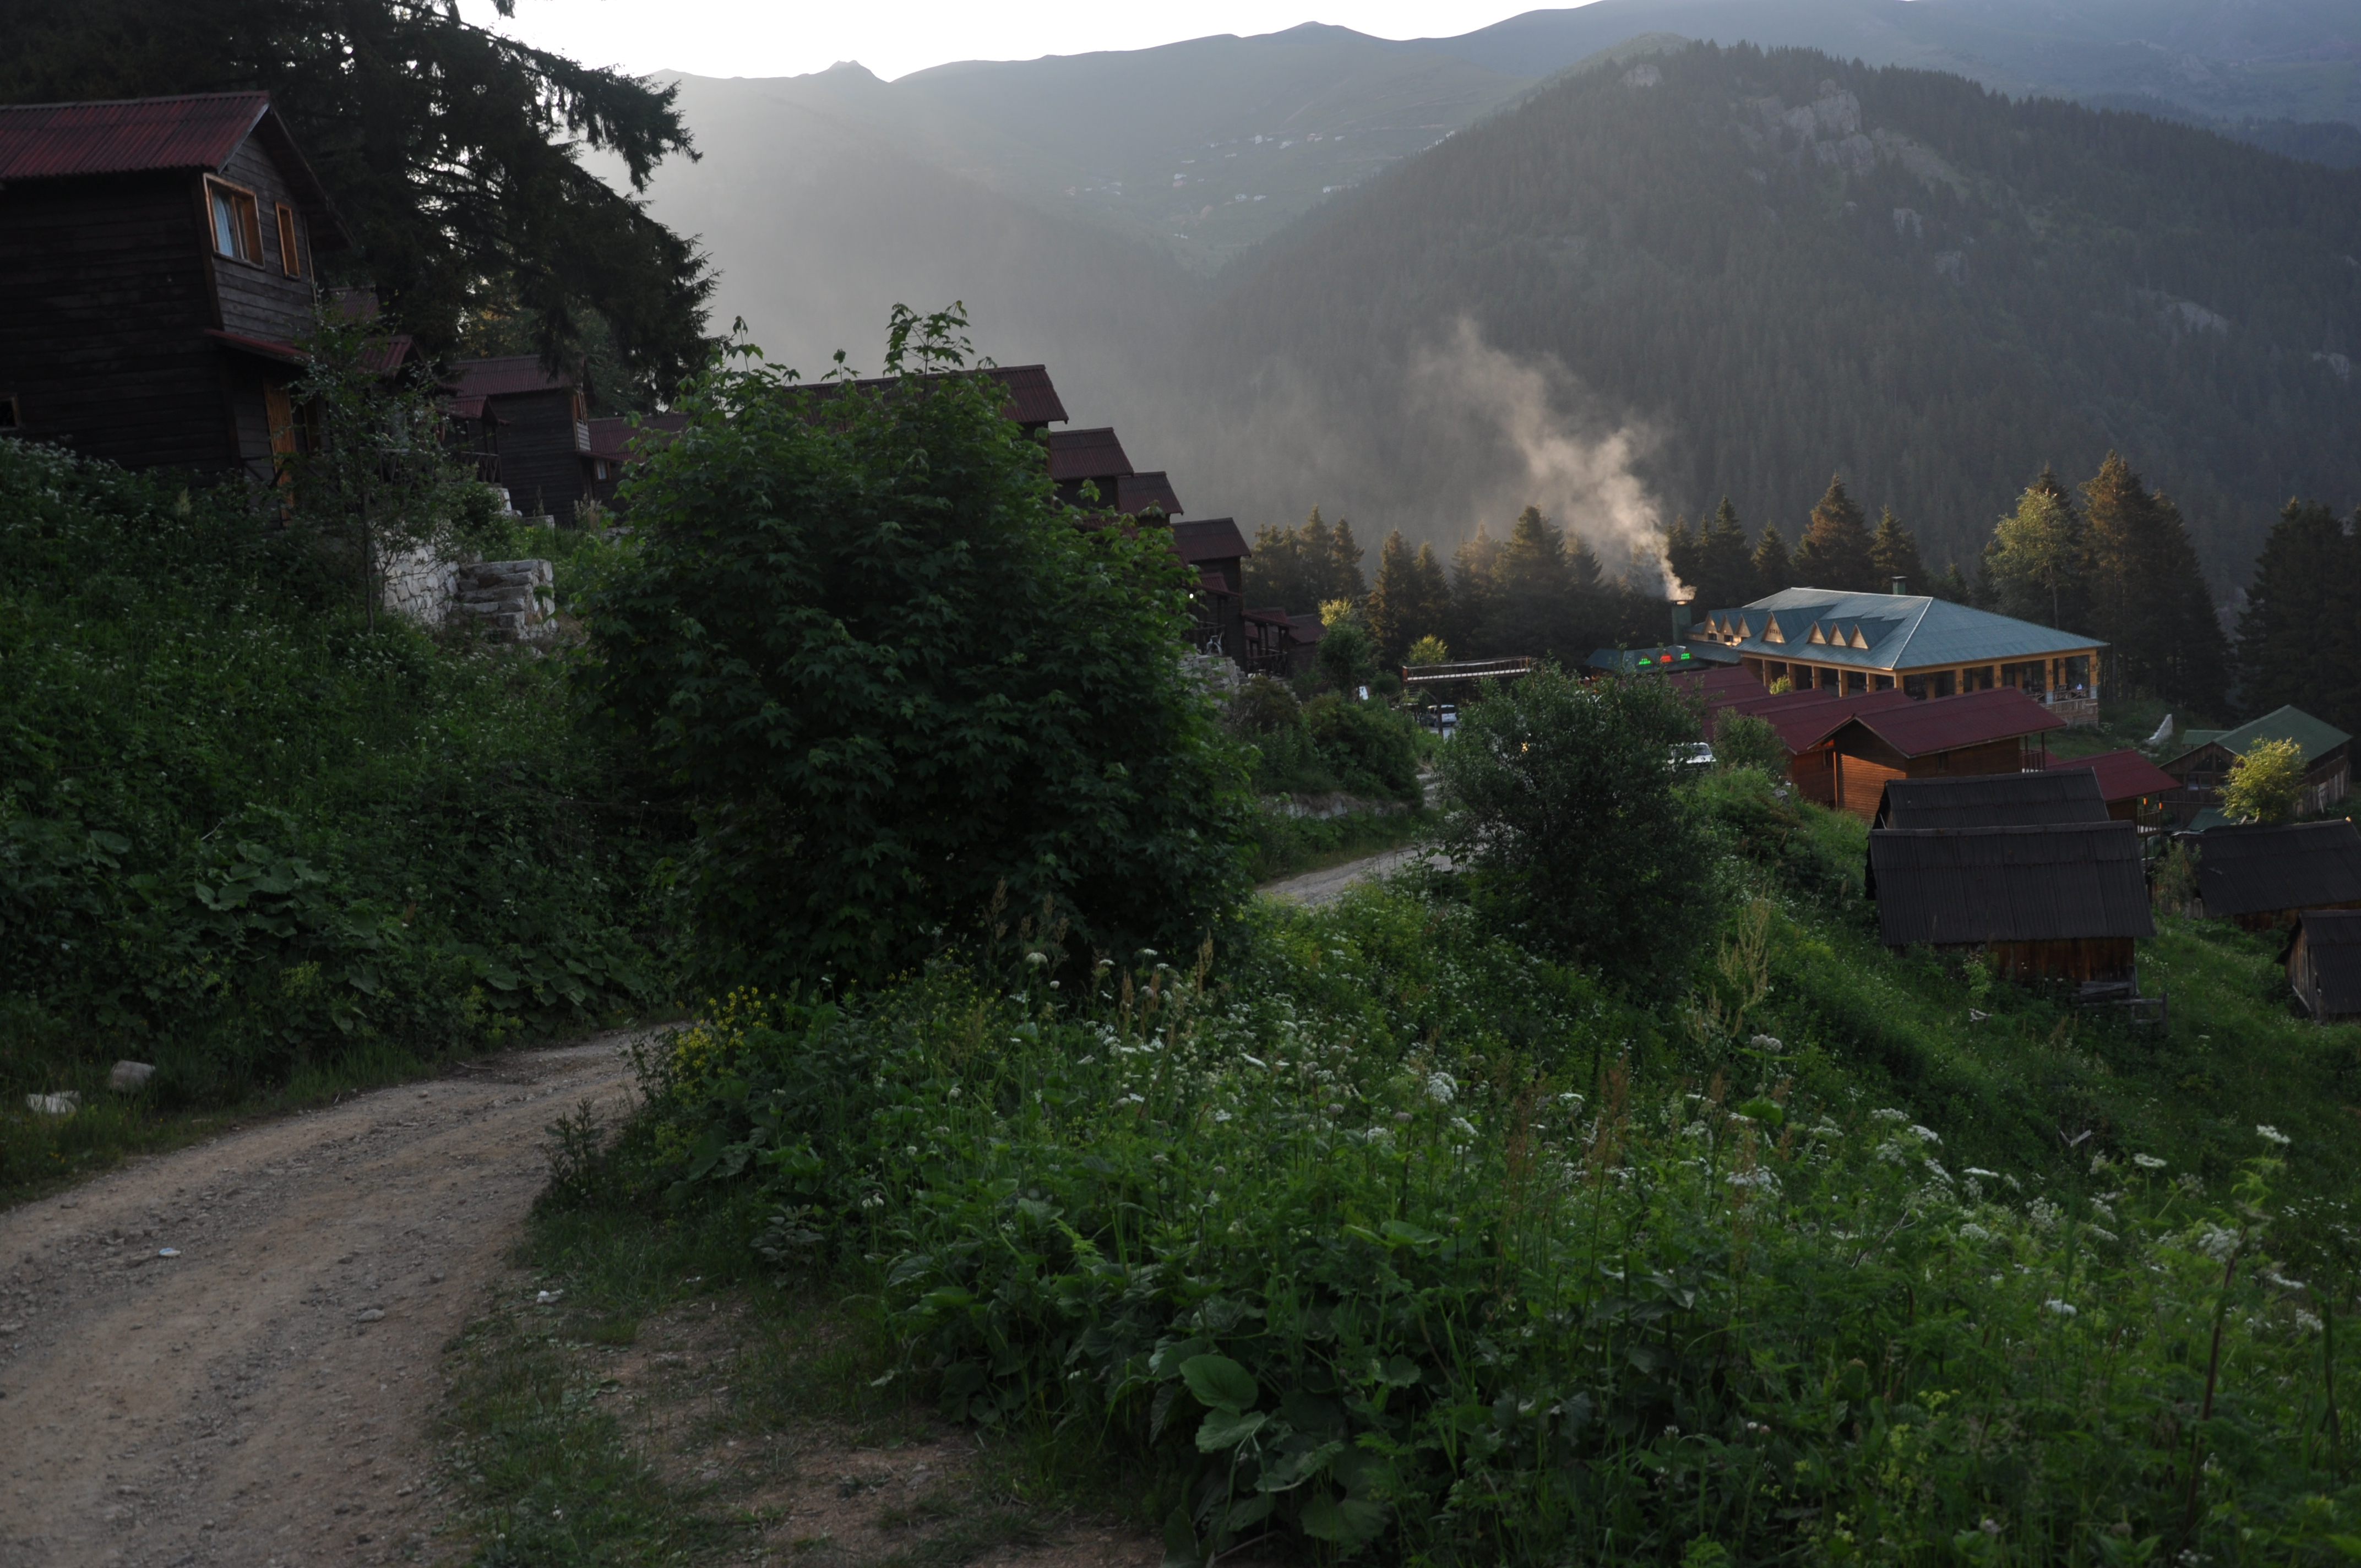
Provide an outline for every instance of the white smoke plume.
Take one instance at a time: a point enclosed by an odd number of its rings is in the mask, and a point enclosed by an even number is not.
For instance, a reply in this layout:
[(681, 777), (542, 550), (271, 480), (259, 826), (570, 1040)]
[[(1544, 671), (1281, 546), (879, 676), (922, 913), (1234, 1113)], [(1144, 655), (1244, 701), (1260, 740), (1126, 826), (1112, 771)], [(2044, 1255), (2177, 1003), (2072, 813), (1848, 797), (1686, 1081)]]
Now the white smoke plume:
[(1473, 322), (1462, 317), (1448, 341), (1417, 355), (1411, 384), (1438, 436), (1491, 445), (1502, 461), (1490, 466), (1496, 477), (1468, 499), (1472, 510), (1463, 531), (1471, 533), (1477, 519), (1498, 526), (1529, 503), (1588, 542), (1608, 575), (1632, 574), (1638, 587), (1670, 594), (1675, 587), (1663, 560), (1662, 509), (1635, 468), (1657, 440), (1641, 422), (1603, 417), (1554, 356), (1525, 361), (1488, 344)]

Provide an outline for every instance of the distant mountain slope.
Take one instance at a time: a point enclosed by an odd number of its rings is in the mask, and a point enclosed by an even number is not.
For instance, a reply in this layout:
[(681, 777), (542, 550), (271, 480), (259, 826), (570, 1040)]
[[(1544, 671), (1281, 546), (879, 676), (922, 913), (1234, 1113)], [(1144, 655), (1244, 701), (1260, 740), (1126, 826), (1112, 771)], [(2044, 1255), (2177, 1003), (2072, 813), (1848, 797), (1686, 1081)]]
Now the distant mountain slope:
[(1189, 453), (1285, 516), (1316, 500), (1372, 531), (1453, 540), (1480, 518), (1499, 528), (1524, 499), (1556, 507), (1605, 545), (1647, 510), (1634, 485), (1694, 518), (1728, 492), (1750, 523), (1795, 531), (1833, 468), (1918, 529), (1930, 559), (1971, 558), (1996, 516), (2045, 461), (2081, 477), (2114, 446), (2179, 499), (2220, 583), (2240, 581), (2268, 518), (2292, 490), (2347, 507), (2361, 499), (2361, 176), (2289, 162), (2182, 126), (2051, 102), (2012, 103), (1952, 76), (1853, 66), (1810, 51), (1701, 47), (1568, 79), (1401, 168), (1268, 247), (1196, 334), (1170, 420), (1190, 429)]

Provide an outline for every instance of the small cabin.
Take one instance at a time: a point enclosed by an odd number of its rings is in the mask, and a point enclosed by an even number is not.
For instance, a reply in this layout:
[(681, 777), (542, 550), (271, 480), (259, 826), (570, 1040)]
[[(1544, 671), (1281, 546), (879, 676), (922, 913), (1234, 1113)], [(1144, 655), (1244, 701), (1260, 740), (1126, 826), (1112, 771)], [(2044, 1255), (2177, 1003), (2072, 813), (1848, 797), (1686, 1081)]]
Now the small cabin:
[(2361, 908), (2361, 833), (2349, 819), (2339, 818), (2308, 823), (2216, 827), (2202, 835), (2183, 834), (2179, 839), (2196, 847), (2199, 855), (2198, 896), (2205, 918), (2227, 918), (2250, 930), (2272, 930), (2290, 926), (2300, 912), (2315, 909)]
[(1861, 709), (1828, 738), (1834, 804), (1866, 820), (1875, 817), (1887, 782), (1898, 778), (1985, 774), (2042, 769), (2048, 759), (2038, 738), (2046, 731), (2065, 728), (2065, 720), (2017, 689), (2000, 687), (1952, 697)]
[(2292, 740), (2302, 755), (2305, 773), (2298, 815), (2322, 816), (2344, 802), (2350, 791), (2350, 735), (2291, 706), (2286, 706), (2228, 731), (2189, 730), (2183, 738), (2187, 750), (2162, 764), (2162, 771), (2174, 780), (2174, 787), (2164, 795), (2164, 807), (2176, 824), (2195, 828), (2200, 814), (2221, 806), (2221, 788), (2234, 762), (2259, 740)]
[(2301, 912), (2295, 918), (2283, 959), (2290, 988), (2314, 1020), (2323, 1022), (2361, 1016), (2361, 910), (2316, 909)]
[(2105, 822), (2111, 819), (2094, 773), (2085, 768), (2060, 771), (1888, 780), (1872, 820), (1872, 828), (1905, 830), (1952, 829)]
[(445, 411), (455, 419), (471, 419), (478, 428), (469, 432), (465, 442), (472, 449), (488, 449), (497, 455), (499, 479), (517, 510), (530, 516), (551, 516), (571, 524), (576, 506), (595, 497), (595, 474), (604, 459), (594, 449), (583, 378), (578, 369), (550, 370), (535, 355), (517, 355), (463, 360), (453, 365), (454, 390)]
[(1197, 652), (1225, 655), (1247, 673), (1259, 673), (1246, 655), (1247, 641), (1243, 598), (1243, 561), (1251, 552), (1234, 519), (1214, 518), (1171, 523), (1170, 530), (1173, 552), (1198, 575), (1198, 587), (1191, 595), (1192, 645)]
[[(1048, 452), (1049, 475), (1060, 503), (1074, 506), (1093, 505), (1101, 510), (1118, 510), (1118, 482), (1136, 472), (1112, 427), (1048, 433), (1044, 438)], [(1095, 492), (1095, 503), (1086, 503), (1082, 492), (1086, 484)]]
[(686, 427), (687, 415), (660, 412), (637, 416), (609, 416), (589, 420), (592, 499), (602, 507), (612, 507), (619, 488), (631, 468)]
[(2088, 770), (2093, 774), (2111, 817), (2161, 829), (2165, 798), (2179, 782), (2136, 750), (2123, 749), (2052, 763), (2052, 771)]
[(313, 322), (319, 254), (348, 247), (349, 238), (267, 93), (243, 92), (128, 100), (0, 106), (0, 433), (54, 442), (121, 465), (245, 474), (266, 482), (309, 438), (290, 389), (307, 364), (297, 344)]
[(2015, 827), (1871, 831), (1869, 894), (1877, 904), (1882, 943), (1892, 948), (1923, 946), (1945, 951), (1982, 953), (2004, 975), (2115, 985), (2136, 981), (2136, 939), (2155, 935), (2136, 827), (2132, 824), (2109, 820)]
[(1847, 696), (1833, 690), (1817, 689), (1773, 694), (1765, 692), (1751, 672), (1741, 671), (1743, 681), (1716, 670), (1696, 683), (1705, 696), (1717, 730), (1721, 714), (1736, 712), (1761, 718), (1773, 726), (1790, 753), (1789, 777), (1804, 798), (1829, 806), (1835, 802), (1835, 767), (1828, 743), (1833, 734), (1863, 710), (1901, 706), (1911, 699), (1894, 690)]

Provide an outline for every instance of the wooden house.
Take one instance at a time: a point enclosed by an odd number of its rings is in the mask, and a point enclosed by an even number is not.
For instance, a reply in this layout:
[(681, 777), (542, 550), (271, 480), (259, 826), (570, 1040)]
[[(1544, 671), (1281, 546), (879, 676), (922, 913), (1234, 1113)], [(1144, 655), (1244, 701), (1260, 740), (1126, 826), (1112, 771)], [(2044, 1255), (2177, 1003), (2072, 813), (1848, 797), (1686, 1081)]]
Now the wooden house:
[(2230, 730), (2190, 730), (2182, 739), (2187, 750), (2162, 764), (2162, 771), (2173, 778), (2175, 786), (2164, 794), (2164, 809), (2179, 826), (2193, 826), (2200, 813), (2221, 805), (2220, 790), (2234, 762), (2258, 740), (2293, 740), (2302, 753), (2306, 770), (2300, 815), (2323, 815), (2345, 800), (2350, 789), (2350, 735), (2289, 705)]
[(499, 483), (506, 488), (515, 508), (529, 516), (551, 516), (570, 524), (577, 505), (595, 497), (595, 474), (605, 459), (594, 450), (582, 376), (578, 370), (551, 371), (534, 355), (522, 355), (461, 360), (453, 364), (453, 391), (445, 409), (453, 418), (473, 420), (478, 429), (467, 437), (471, 448), (497, 455)]
[(2136, 750), (2124, 749), (2052, 763), (2053, 771), (2090, 769), (2113, 818), (2140, 823), (2143, 827), (2161, 828), (2164, 800), (2178, 782)]
[(1769, 694), (1749, 672), (1745, 682), (1717, 675), (1699, 683), (1706, 695), (1710, 722), (1718, 729), (1722, 714), (1735, 712), (1756, 716), (1770, 723), (1790, 752), (1790, 779), (1803, 797), (1826, 806), (1836, 804), (1836, 769), (1830, 741), (1835, 733), (1862, 711), (1900, 707), (1912, 700), (1894, 689), (1848, 696), (1833, 689), (1808, 689)]
[(1741, 607), (1708, 611), (1688, 627), (1687, 639), (1732, 649), (1768, 687), (1786, 679), (1795, 688), (1853, 695), (1893, 689), (1923, 700), (2011, 687), (2048, 707), (2067, 724), (2097, 723), (2100, 641), (1923, 596), (1844, 593), (1797, 587)]
[(1861, 708), (1828, 738), (1833, 804), (1865, 819), (1874, 818), (1887, 782), (1896, 778), (1983, 774), (2043, 768), (2047, 760), (2037, 738), (2045, 731), (2064, 727), (2065, 720), (2016, 689), (2002, 687), (1947, 698)]
[(1249, 674), (1257, 673), (1248, 656), (1243, 591), (1243, 560), (1251, 554), (1234, 519), (1217, 518), (1170, 523), (1172, 550), (1198, 574), (1198, 586), (1191, 595), (1192, 645), (1197, 652), (1226, 655)]
[(2094, 773), (2085, 768), (2056, 771), (1944, 777), (1896, 778), (1887, 781), (1872, 823), (1873, 829), (1922, 830), (2040, 826), (2109, 821), (2111, 817)]
[(2305, 910), (2297, 916), (2282, 959), (2290, 986), (2312, 1019), (2323, 1022), (2361, 1016), (2361, 910)]
[(288, 390), (305, 365), (295, 345), (313, 319), (317, 253), (345, 247), (350, 240), (266, 93), (250, 92), (0, 107), (0, 432), (65, 444), (80, 453), (125, 464), (271, 477), (279, 457), (302, 449), (307, 433)]
[(638, 416), (595, 417), (588, 422), (591, 499), (603, 507), (613, 507), (618, 488), (630, 469), (686, 426), (686, 415), (661, 412)]
[(2180, 836), (2199, 850), (2198, 896), (2203, 916), (2231, 919), (2247, 930), (2270, 930), (2290, 926), (2301, 911), (2325, 908), (2361, 908), (2361, 832), (2346, 818), (2303, 823), (2217, 827), (2201, 835)]
[[(1048, 451), (1049, 474), (1060, 503), (1100, 510), (1117, 510), (1119, 481), (1134, 474), (1133, 467), (1112, 427), (1046, 433), (1043, 439)], [(1095, 501), (1086, 502), (1083, 493), (1086, 484), (1095, 494)]]
[(2136, 939), (2155, 934), (2136, 828), (2129, 823), (2103, 821), (1954, 829), (1872, 830), (1868, 893), (1877, 904), (1882, 942), (1889, 948), (1924, 946), (1942, 950), (1982, 953), (2004, 974), (2020, 978), (2047, 977), (2103, 986), (2136, 982)]

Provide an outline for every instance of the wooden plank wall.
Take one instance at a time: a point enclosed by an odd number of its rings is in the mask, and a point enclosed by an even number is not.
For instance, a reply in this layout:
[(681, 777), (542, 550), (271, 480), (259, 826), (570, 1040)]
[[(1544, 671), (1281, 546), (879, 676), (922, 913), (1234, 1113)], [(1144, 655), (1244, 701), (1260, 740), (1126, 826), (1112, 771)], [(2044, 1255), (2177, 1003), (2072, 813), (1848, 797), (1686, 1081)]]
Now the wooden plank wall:
[(313, 285), (305, 226), (299, 209), (294, 219), (299, 240), (298, 276), (289, 276), (282, 261), (275, 210), (278, 204), (296, 205), (296, 199), (269, 155), (250, 137), (223, 167), (221, 180), (253, 192), (257, 198), (264, 258), (258, 262), (245, 262), (209, 254), (219, 310), (217, 324), (225, 330), (275, 342), (289, 343), (305, 333), (312, 321)]
[(1990, 944), (1985, 951), (1998, 971), (2012, 978), (2044, 977), (2073, 981), (2127, 981), (2133, 978), (2136, 957), (2135, 940), (2127, 938)]
[(489, 400), (501, 422), (498, 430), (501, 481), (518, 510), (527, 513), (546, 512), (570, 524), (575, 502), (590, 495), (588, 462), (577, 452), (574, 419), (575, 397), (569, 389), (501, 395)]
[(201, 198), (192, 174), (163, 174), (12, 182), (0, 192), (0, 393), (17, 396), (27, 436), (68, 442), (76, 451), (135, 466), (159, 465), (213, 470), (236, 463), (237, 453), (225, 405), (223, 353), (203, 332), (214, 323)]

